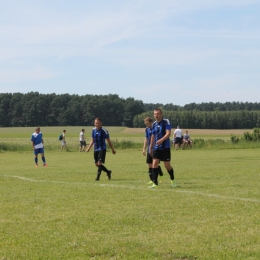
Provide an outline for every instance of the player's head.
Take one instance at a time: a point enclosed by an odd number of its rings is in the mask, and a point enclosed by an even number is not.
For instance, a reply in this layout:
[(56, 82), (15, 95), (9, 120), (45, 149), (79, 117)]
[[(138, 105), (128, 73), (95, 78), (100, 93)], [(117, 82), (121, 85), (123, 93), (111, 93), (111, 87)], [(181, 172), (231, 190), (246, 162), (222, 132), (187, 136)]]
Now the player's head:
[(102, 125), (102, 122), (101, 118), (97, 118), (99, 117), (95, 118), (94, 124), (97, 129), (100, 129)]
[(40, 131), (40, 127), (39, 126), (35, 128), (35, 132), (38, 134)]
[(152, 118), (148, 117), (147, 116), (144, 120), (145, 125), (148, 127), (150, 127), (151, 126), (153, 121)]
[(84, 133), (85, 131), (85, 129), (80, 130)]
[(63, 133), (66, 133), (66, 130), (63, 130)]
[(186, 130), (185, 133), (188, 134), (188, 130)]
[(160, 122), (162, 119), (163, 115), (162, 114), (162, 110), (158, 108), (156, 109), (154, 109), (154, 117), (157, 122)]

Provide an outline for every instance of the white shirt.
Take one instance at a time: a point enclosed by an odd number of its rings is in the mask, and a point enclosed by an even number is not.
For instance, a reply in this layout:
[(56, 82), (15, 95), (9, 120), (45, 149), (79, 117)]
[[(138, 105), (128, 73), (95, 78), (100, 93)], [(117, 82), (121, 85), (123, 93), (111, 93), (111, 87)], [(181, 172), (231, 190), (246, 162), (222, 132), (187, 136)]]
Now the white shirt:
[(174, 134), (176, 134), (176, 137), (181, 138), (182, 138), (182, 130), (178, 128), (174, 131)]
[(80, 132), (79, 139), (79, 141), (84, 141), (84, 133), (82, 132)]

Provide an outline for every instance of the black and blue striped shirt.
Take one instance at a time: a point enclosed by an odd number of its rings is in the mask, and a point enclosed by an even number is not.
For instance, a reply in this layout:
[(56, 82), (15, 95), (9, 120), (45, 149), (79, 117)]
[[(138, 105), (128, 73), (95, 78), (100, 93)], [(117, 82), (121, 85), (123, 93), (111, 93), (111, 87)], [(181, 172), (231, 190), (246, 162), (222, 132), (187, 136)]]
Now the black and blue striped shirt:
[(92, 130), (92, 137), (94, 141), (94, 151), (106, 150), (106, 139), (110, 138), (109, 137), (109, 134), (107, 130), (101, 127), (100, 129), (94, 128)]
[(156, 150), (162, 150), (166, 148), (170, 148), (170, 138), (169, 138), (162, 143), (163, 144), (157, 145), (156, 143), (157, 141), (165, 136), (166, 132), (166, 130), (171, 130), (171, 125), (169, 120), (164, 118), (159, 122), (155, 121), (152, 126), (152, 135), (154, 135), (154, 142), (153, 149)]

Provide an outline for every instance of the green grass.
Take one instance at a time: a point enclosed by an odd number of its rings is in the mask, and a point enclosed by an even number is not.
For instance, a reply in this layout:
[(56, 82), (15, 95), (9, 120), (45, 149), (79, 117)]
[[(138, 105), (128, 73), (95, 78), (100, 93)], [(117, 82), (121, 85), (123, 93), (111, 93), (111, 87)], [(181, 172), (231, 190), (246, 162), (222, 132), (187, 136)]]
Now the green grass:
[(260, 190), (259, 159), (259, 149), (191, 150), (172, 150), (172, 162), (179, 187), (174, 188), (170, 186), (168, 174), (162, 166), (166, 178), (156, 191), (148, 189), (146, 183), (148, 182), (147, 167), (141, 149), (117, 150), (117, 155), (107, 152), (106, 167), (113, 170), (110, 182), (103, 172), (100, 182), (95, 182), (96, 170), (93, 163), (93, 153), (65, 152), (45, 152), (49, 168), (34, 168), (33, 152), (0, 152), (1, 171), (0, 176), (0, 260), (23, 259), (186, 259), (259, 259), (260, 245), (259, 231), (260, 227), (259, 213), (260, 209), (259, 188)]

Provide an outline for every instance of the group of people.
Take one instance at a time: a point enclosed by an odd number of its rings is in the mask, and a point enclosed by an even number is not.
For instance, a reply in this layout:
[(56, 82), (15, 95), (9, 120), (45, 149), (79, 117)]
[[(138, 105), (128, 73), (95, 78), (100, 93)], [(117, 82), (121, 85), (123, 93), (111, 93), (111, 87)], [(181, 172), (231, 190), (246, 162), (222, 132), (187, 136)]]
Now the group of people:
[(189, 136), (188, 130), (186, 130), (184, 135), (182, 135), (182, 131), (179, 126), (176, 127), (178, 128), (174, 131), (172, 143), (175, 149), (179, 149), (181, 147), (183, 149), (185, 149), (185, 147), (192, 147), (192, 140), (190, 138), (190, 134)]
[[(146, 162), (148, 166), (148, 174), (150, 179), (149, 184), (151, 184), (150, 188), (158, 188), (158, 177), (160, 176), (161, 183), (164, 175), (159, 164), (162, 161), (169, 175), (172, 188), (177, 186), (174, 175), (174, 170), (171, 164), (171, 144), (170, 140), (171, 132), (171, 125), (169, 120), (163, 117), (161, 109), (154, 109), (154, 123), (152, 118), (148, 117), (143, 120), (146, 126), (145, 133), (145, 137), (143, 149), (143, 155), (146, 155)], [(114, 155), (116, 152), (110, 138), (108, 131), (102, 127), (102, 121), (99, 117), (94, 120), (94, 127), (92, 130), (91, 140), (86, 150), (88, 153), (93, 145), (94, 147), (94, 162), (97, 169), (97, 175), (95, 180), (99, 182), (102, 171), (106, 173), (109, 181), (111, 178), (112, 171), (107, 169), (104, 165), (105, 164), (107, 143), (110, 147)], [(34, 151), (36, 168), (38, 165), (38, 154), (41, 154), (43, 166), (47, 166), (44, 153), (42, 133), (40, 131), (40, 127), (36, 127), (34, 135), (32, 134), (31, 140)], [(79, 152), (84, 151), (86, 144), (84, 133), (86, 129), (82, 129), (79, 136), (80, 145)], [(174, 133), (175, 142), (179, 144), (181, 139), (183, 144), (182, 137), (178, 135), (181, 132), (178, 126)], [(66, 130), (63, 130), (61, 150), (65, 147), (66, 149), (66, 143), (65, 138)], [(183, 139), (189, 142), (189, 136), (187, 140), (184, 136)]]
[[(96, 118), (94, 122), (95, 127), (92, 131), (92, 138), (90, 143), (85, 152), (89, 152), (90, 148), (94, 145), (94, 161), (97, 168), (98, 168), (97, 173), (96, 181), (100, 181), (100, 176), (102, 171), (106, 172), (108, 178), (110, 181), (112, 171), (107, 169), (104, 165), (106, 156), (106, 142), (108, 143), (114, 155), (116, 152), (112, 143), (110, 139), (108, 131), (102, 127), (102, 121), (100, 118)], [(35, 164), (38, 168), (38, 155), (41, 154), (42, 159), (44, 167), (48, 167), (47, 166), (44, 154), (44, 148), (43, 144), (44, 144), (42, 133), (40, 131), (40, 127), (36, 127), (35, 132), (31, 137), (31, 141), (34, 152), (35, 158)], [(86, 129), (82, 129), (79, 135), (80, 148), (79, 149), (80, 152), (85, 151), (86, 143), (84, 135)], [(66, 130), (63, 130), (61, 141), (61, 151), (64, 147), (66, 150), (66, 142), (65, 138)]]

